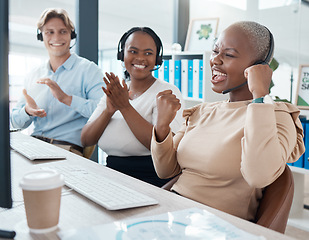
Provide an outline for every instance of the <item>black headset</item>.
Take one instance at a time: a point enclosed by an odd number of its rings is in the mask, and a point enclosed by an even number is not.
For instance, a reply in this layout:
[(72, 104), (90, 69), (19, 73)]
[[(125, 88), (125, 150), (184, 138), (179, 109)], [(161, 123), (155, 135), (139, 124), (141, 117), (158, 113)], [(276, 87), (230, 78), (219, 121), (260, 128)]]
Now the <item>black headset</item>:
[(144, 32), (150, 35), (153, 39), (156, 45), (157, 49), (156, 56), (156, 60), (155, 65), (158, 66), (158, 65), (161, 66), (163, 61), (163, 48), (161, 40), (158, 36), (151, 28), (145, 27), (134, 27), (130, 29), (130, 30), (123, 34), (123, 35), (120, 39), (119, 44), (118, 42), (117, 59), (123, 61), (124, 61), (124, 50), (126, 41), (129, 36), (133, 33), (139, 31)]
[(267, 30), (269, 33), (269, 50), (267, 55), (264, 60), (260, 60), (254, 63), (253, 65), (264, 64), (269, 65), (270, 63), (271, 58), (273, 54), (274, 48), (274, 43), (273, 36), (269, 29), (268, 28), (264, 26)]
[[(267, 54), (267, 55), (264, 60), (260, 60), (256, 61), (253, 65), (263, 64), (264, 65), (269, 65), (270, 63), (270, 61), (274, 51), (274, 43), (273, 36), (269, 29), (268, 28), (264, 26), (267, 30), (269, 33), (269, 50)], [(222, 94), (225, 94), (230, 92), (243, 86), (247, 84), (247, 79), (245, 82), (235, 87), (227, 89), (227, 90), (222, 91)]]
[[(39, 31), (39, 29), (37, 29), (37, 40), (42, 41), (43, 41), (43, 37), (42, 32)], [(76, 31), (75, 33), (75, 28), (72, 32), (71, 30), (71, 40), (76, 38), (77, 36)]]

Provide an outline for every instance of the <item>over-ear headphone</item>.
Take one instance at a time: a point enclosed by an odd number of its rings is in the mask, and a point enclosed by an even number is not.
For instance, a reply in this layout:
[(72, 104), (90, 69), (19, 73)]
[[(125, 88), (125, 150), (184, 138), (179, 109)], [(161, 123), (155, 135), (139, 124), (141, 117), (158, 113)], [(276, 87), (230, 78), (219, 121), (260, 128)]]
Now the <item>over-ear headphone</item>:
[(268, 28), (264, 26), (267, 30), (269, 33), (269, 50), (267, 55), (264, 60), (260, 60), (254, 63), (254, 65), (261, 64), (265, 64), (269, 65), (273, 54), (274, 48), (274, 43), (273, 36), (269, 29)]
[[(42, 41), (43, 41), (43, 37), (42, 32), (39, 31), (39, 29), (37, 29), (37, 40)], [(75, 28), (72, 32), (71, 30), (71, 39), (75, 39), (77, 37), (77, 33), (76, 35)]]
[(156, 56), (156, 60), (155, 64), (156, 66), (160, 65), (161, 67), (163, 60), (163, 48), (161, 40), (158, 36), (151, 28), (145, 27), (134, 27), (122, 35), (118, 44), (118, 48), (117, 57), (118, 60), (124, 61), (124, 50), (126, 41), (129, 36), (133, 33), (139, 31), (144, 32), (150, 35), (153, 39), (156, 45), (157, 49)]

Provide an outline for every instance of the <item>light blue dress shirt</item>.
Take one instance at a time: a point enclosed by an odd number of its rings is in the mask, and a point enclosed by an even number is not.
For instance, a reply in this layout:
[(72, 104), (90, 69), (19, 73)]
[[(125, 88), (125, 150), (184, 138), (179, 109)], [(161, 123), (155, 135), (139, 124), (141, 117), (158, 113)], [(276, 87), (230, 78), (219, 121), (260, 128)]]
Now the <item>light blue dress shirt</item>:
[[(78, 56), (73, 53), (54, 73), (51, 68), (49, 61), (37, 68), (29, 74), (25, 81), (25, 88), (30, 96), (34, 99), (39, 107), (45, 109), (47, 116), (43, 118), (30, 116), (25, 112), (25, 99), (23, 95), (12, 111), (10, 119), (13, 128), (27, 128), (33, 121), (34, 125), (34, 132), (30, 135), (38, 135), (69, 142), (81, 146), (81, 130), (95, 109), (100, 99), (104, 94), (102, 88), (105, 84), (103, 81), (103, 74), (96, 64), (84, 58)], [(47, 77), (55, 81), (66, 94), (72, 96), (72, 102), (70, 107), (58, 101), (52, 94), (48, 86), (44, 84), (35, 83), (41, 78)]]

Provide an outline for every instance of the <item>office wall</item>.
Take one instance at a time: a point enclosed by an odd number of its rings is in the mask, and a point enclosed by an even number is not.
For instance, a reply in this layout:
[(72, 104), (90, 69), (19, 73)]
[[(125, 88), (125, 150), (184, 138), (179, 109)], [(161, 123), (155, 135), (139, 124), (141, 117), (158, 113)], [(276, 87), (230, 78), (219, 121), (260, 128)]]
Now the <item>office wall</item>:
[(100, 49), (115, 48), (122, 34), (132, 27), (139, 26), (146, 26), (150, 27), (159, 35), (163, 42), (164, 48), (170, 48), (172, 43), (173, 31), (173, 0), (130, 0), (132, 1), (124, 0), (115, 0), (111, 1), (105, 0), (99, 0), (99, 29), (100, 27), (99, 43)]

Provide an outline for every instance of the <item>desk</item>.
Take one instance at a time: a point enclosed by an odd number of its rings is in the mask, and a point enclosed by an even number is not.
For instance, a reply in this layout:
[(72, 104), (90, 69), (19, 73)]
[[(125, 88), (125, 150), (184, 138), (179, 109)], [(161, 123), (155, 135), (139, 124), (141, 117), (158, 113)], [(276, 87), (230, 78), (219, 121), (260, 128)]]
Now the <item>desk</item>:
[(14, 208), (8, 210), (0, 209), (0, 229), (6, 229), (15, 230), (17, 234), (15, 239), (20, 239), (24, 240), (31, 239), (58, 239), (57, 235), (57, 231), (65, 230), (102, 224), (130, 218), (137, 218), (160, 214), (170, 211), (175, 211), (195, 207), (205, 209), (239, 228), (256, 235), (263, 235), (267, 239), (292, 239), (292, 238), (244, 220), (225, 213), (159, 188), (130, 177), (115, 171), (62, 149), (58, 149), (63, 152), (69, 161), (74, 161), (84, 167), (100, 173), (107, 177), (128, 187), (134, 186), (134, 189), (158, 200), (159, 204), (152, 206), (115, 211), (109, 211), (90, 201), (84, 197), (73, 191), (67, 193), (62, 195), (60, 214), (60, 221), (58, 226), (58, 230), (47, 234), (30, 234), (28, 230), (22, 197), (22, 192), (18, 184), (23, 175), (34, 168), (34, 165), (48, 162), (50, 161), (30, 161), (13, 151), (11, 151), (12, 173), (12, 187), (14, 204)]

